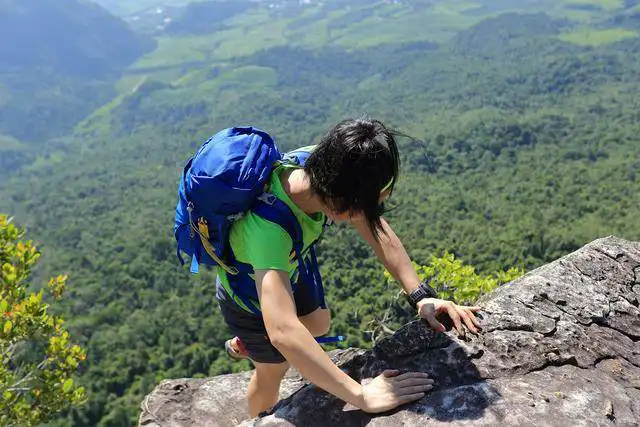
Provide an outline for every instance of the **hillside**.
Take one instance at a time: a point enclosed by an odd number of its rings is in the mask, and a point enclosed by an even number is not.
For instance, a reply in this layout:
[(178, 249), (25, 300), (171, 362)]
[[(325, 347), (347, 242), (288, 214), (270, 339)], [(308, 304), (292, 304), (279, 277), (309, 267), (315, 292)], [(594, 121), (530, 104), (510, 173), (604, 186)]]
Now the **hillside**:
[[(115, 95), (113, 85), (124, 69), (141, 55), (153, 48), (153, 42), (132, 32), (125, 23), (94, 4), (77, 0), (1, 0), (0, 5), (0, 39), (8, 41), (0, 44), (0, 138), (20, 140), (24, 148), (17, 152), (15, 146), (0, 142), (0, 154), (12, 170), (37, 157), (55, 152), (55, 148), (65, 146), (59, 141), (45, 141), (71, 133), (75, 124)], [(0, 176), (8, 172), (4, 167)]]
[[(415, 137), (400, 139), (404, 172), (391, 203), (395, 209), (387, 216), (417, 263), (423, 264), (447, 250), (485, 274), (515, 266), (532, 269), (568, 253), (601, 236), (613, 234), (629, 240), (640, 240), (640, 187), (638, 171), (640, 41), (635, 24), (638, 4), (620, 1), (580, 1), (366, 2), (346, 0), (321, 6), (293, 4), (275, 10), (260, 4), (222, 21), (224, 27), (213, 32), (179, 34), (159, 29), (156, 48), (125, 69), (117, 82), (104, 78), (105, 96), (74, 81), (73, 88), (100, 107), (89, 113), (75, 113), (65, 129), (74, 130), (46, 143), (61, 147), (49, 158), (20, 160), (31, 142), (23, 133), (0, 141), (11, 157), (2, 156), (0, 164), (22, 161), (29, 165), (10, 170), (11, 179), (0, 180), (0, 210), (14, 215), (44, 247), (42, 274), (69, 273), (67, 305), (63, 308), (71, 328), (87, 348), (89, 357), (79, 379), (91, 394), (90, 404), (62, 416), (55, 426), (112, 426), (135, 425), (140, 401), (163, 378), (209, 376), (249, 369), (249, 364), (231, 364), (223, 355), (223, 342), (229, 336), (213, 300), (211, 272), (194, 278), (178, 267), (171, 233), (178, 175), (189, 154), (212, 133), (231, 124), (251, 124), (270, 130), (284, 150), (313, 142), (340, 118), (368, 113)], [(347, 346), (371, 347), (371, 321), (388, 311), (392, 328), (410, 320), (413, 313), (394, 299), (396, 286), (385, 282), (381, 266), (351, 230), (336, 226), (322, 243), (321, 263), (334, 320), (332, 332), (348, 335)], [(10, 123), (31, 131), (33, 123), (18, 114)], [(55, 103), (58, 112), (66, 103)]]

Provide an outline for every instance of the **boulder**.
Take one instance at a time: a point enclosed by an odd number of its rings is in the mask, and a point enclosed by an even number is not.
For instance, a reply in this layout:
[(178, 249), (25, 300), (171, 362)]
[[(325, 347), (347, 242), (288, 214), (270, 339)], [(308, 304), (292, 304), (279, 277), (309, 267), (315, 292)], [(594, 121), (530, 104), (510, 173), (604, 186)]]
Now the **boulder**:
[(511, 425), (516, 426), (581, 426), (640, 425), (640, 243), (607, 237), (594, 241), (577, 251), (539, 268), (481, 298), (483, 331), (480, 335), (457, 336), (453, 330), (437, 334), (420, 319), (404, 326), (393, 335), (380, 340), (372, 350), (348, 349), (330, 353), (335, 363), (356, 380), (366, 382), (386, 369), (428, 372), (435, 380), (435, 388), (422, 399), (384, 414), (369, 414), (356, 409), (309, 383), (292, 369), (283, 382), (280, 401), (269, 415), (249, 420), (246, 404), (246, 389), (251, 373), (223, 375), (214, 378), (165, 380), (143, 401), (139, 425), (147, 427), (200, 426), (428, 426), (441, 424), (479, 426)]

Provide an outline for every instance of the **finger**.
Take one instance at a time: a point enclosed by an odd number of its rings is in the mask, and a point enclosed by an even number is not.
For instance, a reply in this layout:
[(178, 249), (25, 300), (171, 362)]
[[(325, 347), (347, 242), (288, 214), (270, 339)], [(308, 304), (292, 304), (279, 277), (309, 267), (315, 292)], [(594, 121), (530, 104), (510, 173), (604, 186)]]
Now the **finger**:
[(408, 372), (397, 376), (395, 381), (403, 381), (409, 379), (428, 379), (430, 378), (428, 374), (423, 372)]
[(410, 378), (400, 381), (396, 381), (396, 384), (400, 387), (417, 386), (425, 384), (434, 384), (435, 380), (428, 378)]
[(463, 307), (461, 306), (456, 306), (456, 311), (460, 317), (461, 321), (469, 330), (475, 334), (477, 334), (477, 331), (474, 324), (473, 323), (470, 318), (471, 312), (470, 312)]
[(477, 329), (482, 329), (482, 324), (481, 324), (479, 319), (475, 316), (473, 312), (467, 310), (466, 312), (467, 316)]
[(434, 385), (428, 384), (423, 385), (399, 388), (397, 391), (398, 396), (402, 396), (415, 394), (428, 391), (432, 389)]
[(469, 317), (473, 322), (477, 328), (482, 329), (482, 325), (480, 321), (473, 313), (474, 312), (468, 312), (466, 313), (470, 316)]
[(469, 313), (467, 311), (463, 310), (459, 310), (459, 314), (464, 323), (469, 330), (475, 334), (479, 333), (478, 332), (473, 323), (469, 317)]
[(391, 377), (395, 377), (399, 375), (400, 373), (400, 371), (396, 369), (389, 369), (382, 372), (382, 374), (383, 376), (388, 378)]
[(421, 393), (417, 393), (408, 395), (400, 396), (396, 399), (398, 406), (404, 404), (408, 403), (413, 402), (422, 398), (427, 394), (423, 392)]
[(449, 305), (451, 306), (448, 306), (447, 311), (454, 324), (455, 327), (459, 334), (463, 336), (464, 332), (459, 314), (458, 313), (453, 305)]

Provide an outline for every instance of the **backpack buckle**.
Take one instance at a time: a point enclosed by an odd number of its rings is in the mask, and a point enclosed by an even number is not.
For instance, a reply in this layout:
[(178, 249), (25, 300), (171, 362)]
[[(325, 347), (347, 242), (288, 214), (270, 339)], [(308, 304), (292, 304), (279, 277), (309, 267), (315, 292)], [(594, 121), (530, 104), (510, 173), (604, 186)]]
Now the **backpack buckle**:
[(229, 215), (226, 217), (229, 221), (234, 222), (241, 219), (245, 216), (245, 214), (244, 212), (240, 212), (240, 213)]
[(189, 220), (189, 231), (190, 237), (192, 240), (195, 236), (195, 228), (193, 223), (192, 214), (194, 207), (193, 203), (189, 201), (187, 208)]
[(276, 196), (270, 193), (265, 192), (256, 198), (259, 200), (271, 206), (276, 202), (277, 198)]

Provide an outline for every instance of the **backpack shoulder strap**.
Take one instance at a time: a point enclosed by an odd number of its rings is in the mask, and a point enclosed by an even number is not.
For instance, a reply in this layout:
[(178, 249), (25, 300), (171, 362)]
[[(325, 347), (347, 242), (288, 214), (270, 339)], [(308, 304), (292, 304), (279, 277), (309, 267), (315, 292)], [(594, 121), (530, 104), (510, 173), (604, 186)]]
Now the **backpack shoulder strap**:
[(302, 248), (303, 238), (302, 229), (297, 219), (287, 204), (272, 194), (265, 192), (254, 202), (251, 208), (252, 212), (264, 219), (273, 223), (277, 224), (283, 228), (291, 238), (295, 249), (299, 246), (300, 251)]
[(295, 165), (293, 166), (303, 167), (306, 161), (317, 145), (310, 145), (308, 146), (302, 147), (288, 152), (283, 155), (282, 162), (286, 164)]
[[(317, 261), (315, 261), (315, 253), (312, 254), (313, 261), (306, 263), (302, 255), (304, 246), (302, 229), (297, 219), (292, 211), (286, 203), (270, 193), (263, 193), (252, 206), (252, 211), (262, 218), (273, 223), (277, 224), (283, 228), (291, 238), (293, 243), (293, 249), (299, 265), (299, 273), (307, 284), (316, 288), (316, 290), (323, 288), (318, 270)], [(322, 301), (323, 306), (325, 301)]]

